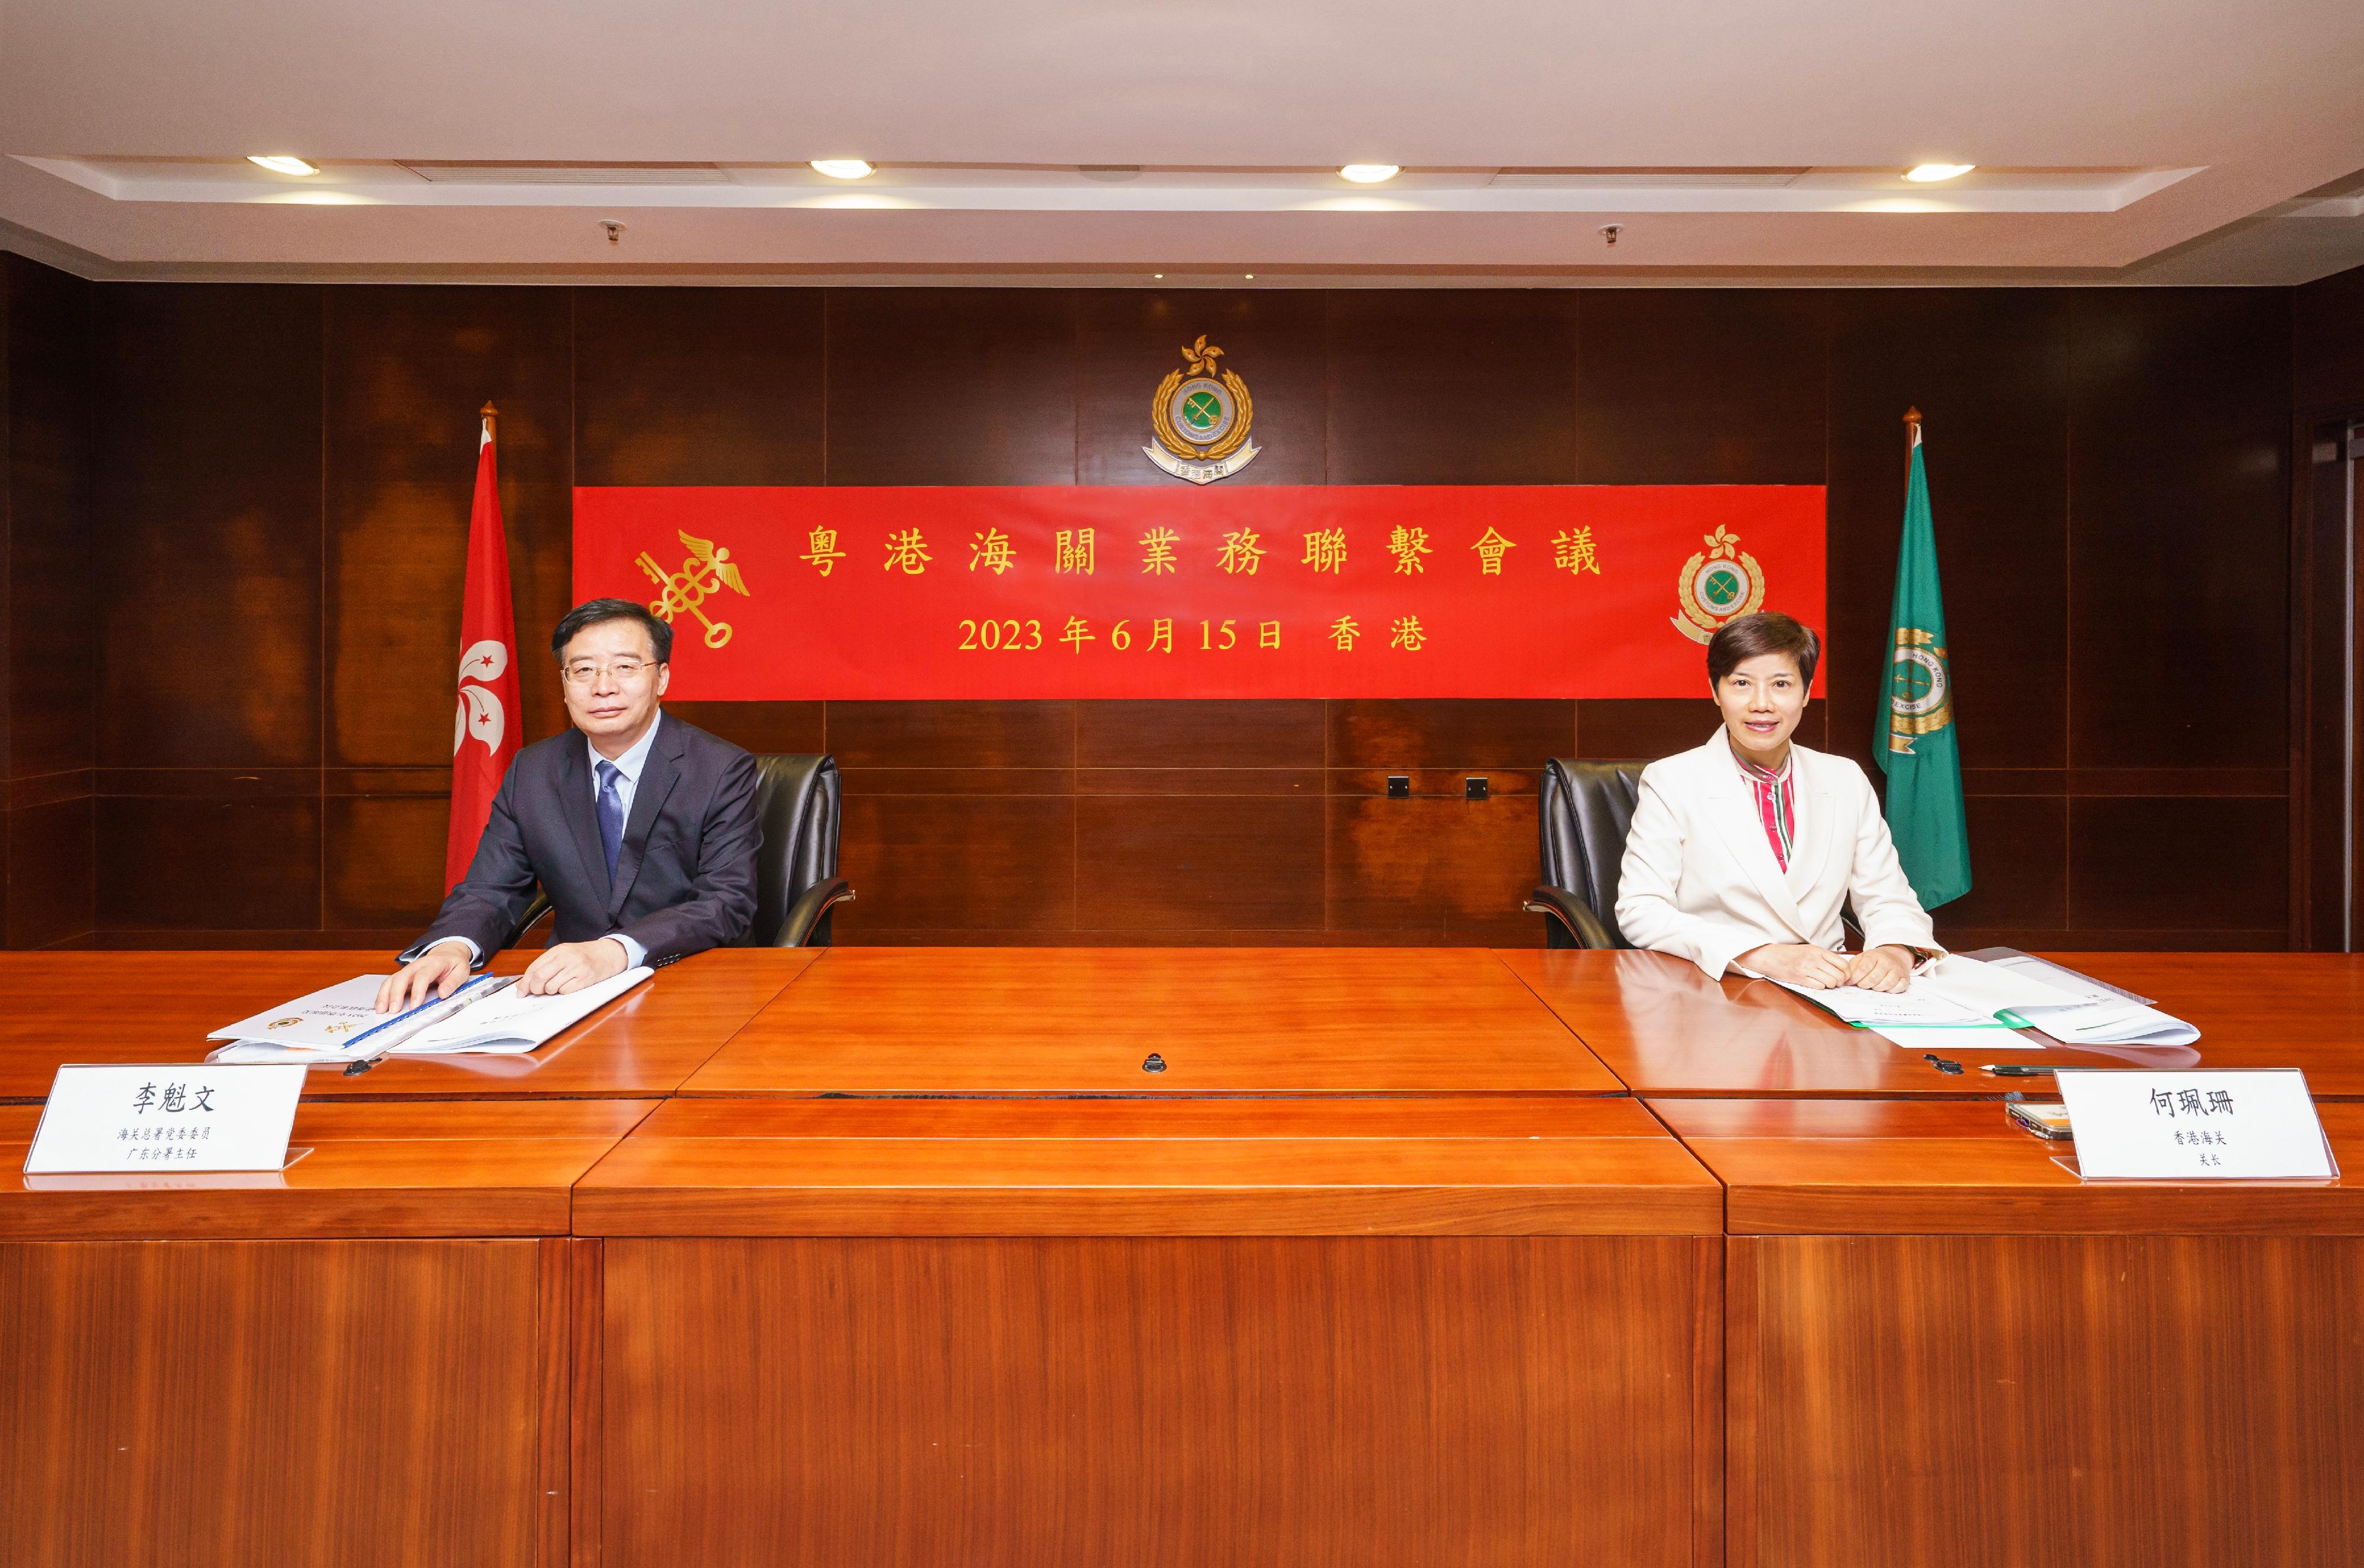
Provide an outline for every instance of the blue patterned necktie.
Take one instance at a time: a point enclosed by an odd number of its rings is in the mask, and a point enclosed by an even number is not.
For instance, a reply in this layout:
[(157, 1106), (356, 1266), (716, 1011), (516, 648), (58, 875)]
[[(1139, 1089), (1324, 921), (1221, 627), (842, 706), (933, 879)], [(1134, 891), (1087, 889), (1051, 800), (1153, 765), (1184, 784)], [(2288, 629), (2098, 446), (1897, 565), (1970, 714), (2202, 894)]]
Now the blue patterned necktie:
[(624, 830), (624, 813), (619, 787), (620, 770), (612, 762), (602, 761), (597, 765), (600, 786), (597, 804), (597, 822), (610, 881), (615, 877)]

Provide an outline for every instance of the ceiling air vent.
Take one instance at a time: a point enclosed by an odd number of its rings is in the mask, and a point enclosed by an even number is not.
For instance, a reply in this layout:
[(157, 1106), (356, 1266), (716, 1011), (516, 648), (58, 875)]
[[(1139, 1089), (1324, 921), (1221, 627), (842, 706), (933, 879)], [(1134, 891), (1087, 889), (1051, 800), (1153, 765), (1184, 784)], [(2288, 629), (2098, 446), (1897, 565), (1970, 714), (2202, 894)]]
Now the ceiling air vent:
[(641, 162), (604, 163), (571, 161), (528, 163), (486, 161), (404, 161), (399, 165), (431, 183), (519, 186), (695, 186), (733, 183), (723, 168), (709, 162)]

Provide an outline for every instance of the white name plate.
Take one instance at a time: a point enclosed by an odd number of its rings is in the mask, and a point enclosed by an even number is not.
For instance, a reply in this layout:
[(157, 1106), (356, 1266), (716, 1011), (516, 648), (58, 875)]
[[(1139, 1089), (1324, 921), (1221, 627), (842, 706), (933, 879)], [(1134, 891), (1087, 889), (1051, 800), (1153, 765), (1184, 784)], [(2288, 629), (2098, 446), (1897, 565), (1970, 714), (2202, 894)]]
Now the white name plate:
[(59, 1069), (24, 1168), (26, 1173), (278, 1171), (286, 1165), (292, 1122), (307, 1071), (302, 1063), (262, 1064), (64, 1065)]
[(2336, 1178), (2339, 1173), (2300, 1069), (2150, 1071), (2062, 1069), (2055, 1076), (2072, 1127), (2080, 1176), (2092, 1180), (2258, 1180)]

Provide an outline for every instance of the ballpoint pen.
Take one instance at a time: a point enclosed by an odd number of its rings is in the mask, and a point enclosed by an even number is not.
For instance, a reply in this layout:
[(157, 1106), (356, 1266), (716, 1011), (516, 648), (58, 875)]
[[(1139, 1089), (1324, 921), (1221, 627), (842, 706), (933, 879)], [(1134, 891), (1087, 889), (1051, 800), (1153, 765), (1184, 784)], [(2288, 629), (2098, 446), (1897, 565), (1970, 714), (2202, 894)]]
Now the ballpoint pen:
[[(348, 1050), (409, 1020), (418, 1020), (415, 1029), (387, 1039), (368, 1054), (351, 1061), (343, 1072), (348, 1076), (364, 1074), (388, 1051), (412, 1034), (513, 984), (516, 977), (480, 975), (465, 983), (449, 997), (430, 998), (357, 1036)], [(430, 1009), (440, 1009), (433, 1018), (419, 1018)]]

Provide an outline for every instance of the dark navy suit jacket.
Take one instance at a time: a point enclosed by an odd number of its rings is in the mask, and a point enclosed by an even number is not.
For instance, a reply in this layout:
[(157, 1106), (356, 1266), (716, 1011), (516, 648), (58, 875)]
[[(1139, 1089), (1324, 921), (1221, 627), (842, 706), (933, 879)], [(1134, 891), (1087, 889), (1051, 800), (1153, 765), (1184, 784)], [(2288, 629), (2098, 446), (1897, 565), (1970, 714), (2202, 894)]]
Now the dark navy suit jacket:
[(760, 829), (754, 811), (757, 765), (746, 751), (663, 713), (635, 790), (614, 877), (609, 876), (598, 831), (586, 738), (574, 728), (523, 749), (506, 773), (466, 879), (452, 890), (426, 936), (401, 956), (407, 963), (440, 940), (466, 936), (485, 960), (507, 944), (539, 883), (554, 908), (551, 944), (593, 940), (619, 930), (642, 945), (652, 966), (744, 938), (755, 911)]

